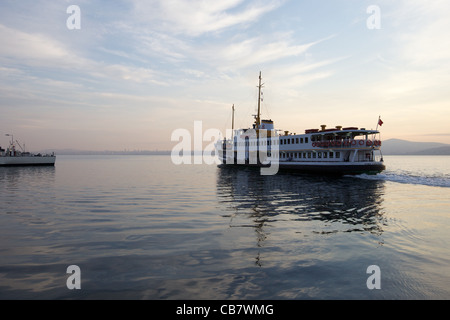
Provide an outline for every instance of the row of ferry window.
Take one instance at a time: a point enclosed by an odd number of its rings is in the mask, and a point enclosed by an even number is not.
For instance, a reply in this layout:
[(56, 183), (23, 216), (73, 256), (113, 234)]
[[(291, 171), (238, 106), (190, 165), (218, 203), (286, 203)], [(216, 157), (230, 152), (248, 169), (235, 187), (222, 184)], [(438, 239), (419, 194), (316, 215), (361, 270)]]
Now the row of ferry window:
[[(234, 141), (234, 146), (237, 147), (239, 143), (239, 146), (257, 146), (257, 141), (248, 141), (248, 140), (244, 142), (239, 142)], [(273, 144), (273, 145), (277, 145), (277, 140), (270, 141), (272, 140), (268, 139), (267, 141), (265, 140), (261, 140), (259, 141), (261, 146), (269, 146)]]
[[(279, 143), (281, 145), (291, 144), (308, 143), (309, 141), (308, 137), (302, 138), (297, 138), (280, 138)], [(248, 141), (248, 140), (244, 142), (239, 142), (239, 146), (255, 146), (257, 145), (257, 141)], [(260, 140), (260, 145), (271, 145), (271, 139), (267, 139), (267, 141), (265, 140)], [(277, 140), (273, 140), (273, 145), (276, 145), (278, 141)], [(237, 147), (238, 143), (238, 142), (234, 141), (234, 146)]]
[(340, 152), (289, 152), (285, 153), (281, 153), (279, 158), (287, 159), (291, 159), (289, 158), (296, 159), (312, 159), (310, 158), (317, 159), (325, 159), (329, 158), (331, 159), (335, 158), (336, 159), (340, 158)]
[(304, 143), (308, 143), (308, 137), (303, 138), (299, 138), (298, 137), (294, 138), (280, 138), (280, 145), (287, 144), (295, 144)]

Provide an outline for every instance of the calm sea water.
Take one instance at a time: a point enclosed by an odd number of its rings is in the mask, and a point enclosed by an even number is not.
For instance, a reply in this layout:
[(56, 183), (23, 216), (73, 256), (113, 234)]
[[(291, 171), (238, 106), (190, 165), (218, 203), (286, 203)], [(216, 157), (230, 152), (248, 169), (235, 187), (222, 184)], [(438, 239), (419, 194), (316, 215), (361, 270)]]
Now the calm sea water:
[[(258, 170), (250, 169), (219, 168), (215, 165), (173, 165), (169, 156), (58, 156), (55, 168), (0, 168), (0, 299), (377, 299), (450, 299), (450, 156), (384, 156), (388, 170), (378, 175), (334, 178), (317, 176), (279, 174), (275, 176), (260, 176)], [(69, 276), (66, 272), (69, 265), (79, 265), (81, 290), (69, 290), (66, 283)], [(369, 289), (367, 268), (373, 265), (379, 266), (376, 281), (381, 289)]]

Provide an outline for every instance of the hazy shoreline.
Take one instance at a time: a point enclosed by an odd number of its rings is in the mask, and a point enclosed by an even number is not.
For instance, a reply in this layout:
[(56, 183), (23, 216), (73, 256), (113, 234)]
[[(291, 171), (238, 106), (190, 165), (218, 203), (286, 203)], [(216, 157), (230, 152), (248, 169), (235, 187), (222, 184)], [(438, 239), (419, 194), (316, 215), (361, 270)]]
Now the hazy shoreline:
[[(396, 139), (389, 139), (384, 141), (381, 149), (382, 155), (450, 155), (450, 144), (439, 143), (435, 142), (418, 142)], [(108, 150), (99, 151), (87, 150), (65, 149), (58, 149), (52, 150), (48, 149), (40, 152), (45, 153), (54, 152), (58, 155), (171, 155), (171, 150), (124, 150), (120, 151)], [(201, 150), (193, 153), (201, 154)]]

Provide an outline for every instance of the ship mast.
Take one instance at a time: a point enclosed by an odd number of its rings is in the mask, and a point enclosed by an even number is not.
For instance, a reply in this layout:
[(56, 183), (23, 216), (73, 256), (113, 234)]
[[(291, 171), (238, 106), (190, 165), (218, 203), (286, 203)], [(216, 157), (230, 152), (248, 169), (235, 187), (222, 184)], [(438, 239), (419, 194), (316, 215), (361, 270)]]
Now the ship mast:
[(233, 103), (232, 110), (232, 134), (231, 138), (233, 142), (234, 139), (234, 115), (235, 107)]
[(261, 70), (259, 76), (258, 94), (258, 110), (257, 115), (255, 121), (256, 128), (257, 130), (260, 126), (261, 122), (260, 116), (261, 110), (261, 90), (264, 84), (261, 83), (262, 79), (261, 74)]
[(231, 118), (231, 131), (232, 129), (234, 133), (234, 103), (232, 108), (233, 112)]

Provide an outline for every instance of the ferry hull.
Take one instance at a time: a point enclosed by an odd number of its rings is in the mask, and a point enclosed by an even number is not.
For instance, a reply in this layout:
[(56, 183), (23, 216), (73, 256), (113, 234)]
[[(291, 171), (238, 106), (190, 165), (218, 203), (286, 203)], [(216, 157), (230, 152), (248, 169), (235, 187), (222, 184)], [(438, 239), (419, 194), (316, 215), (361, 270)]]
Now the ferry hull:
[(0, 167), (21, 166), (54, 166), (56, 157), (54, 156), (28, 156), (10, 157), (6, 156), (4, 157), (0, 157)]
[(330, 166), (318, 165), (298, 165), (280, 164), (280, 170), (295, 172), (336, 175), (347, 175), (370, 174), (376, 174), (381, 172), (385, 169), (385, 165), (381, 163), (369, 163), (365, 164), (339, 164)]
[[(377, 174), (385, 170), (385, 166), (382, 162), (359, 163), (348, 164), (340, 163), (326, 165), (320, 164), (301, 164), (287, 163), (279, 162), (279, 171), (282, 172), (307, 173), (315, 174), (334, 175), (342, 175)], [(251, 167), (264, 167), (259, 164), (227, 164), (223, 163), (222, 166)]]

